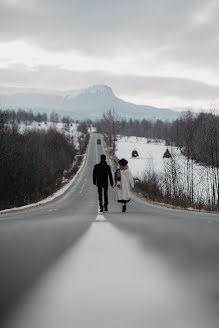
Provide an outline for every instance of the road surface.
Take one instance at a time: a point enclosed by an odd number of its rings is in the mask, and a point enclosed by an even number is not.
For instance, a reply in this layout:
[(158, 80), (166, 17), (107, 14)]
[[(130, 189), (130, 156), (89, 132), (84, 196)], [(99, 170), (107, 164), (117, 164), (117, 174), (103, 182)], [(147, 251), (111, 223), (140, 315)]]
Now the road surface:
[(95, 144), (97, 136), (93, 133), (88, 149), (87, 159), (83, 168), (69, 192), (59, 199), (45, 205), (0, 215), (0, 313), (1, 317), (0, 326), (6, 328), (66, 328), (70, 327), (81, 328), (120, 328), (143, 327), (153, 328), (157, 327), (170, 328), (219, 328), (219, 218), (215, 215), (195, 213), (168, 209), (164, 207), (151, 205), (134, 197), (127, 207), (127, 213), (121, 213), (121, 207), (116, 201), (115, 190), (110, 189), (109, 194), (110, 201), (108, 213), (98, 214), (96, 187), (92, 183), (92, 175), (93, 165), (99, 161), (99, 157), (103, 150), (102, 145)]

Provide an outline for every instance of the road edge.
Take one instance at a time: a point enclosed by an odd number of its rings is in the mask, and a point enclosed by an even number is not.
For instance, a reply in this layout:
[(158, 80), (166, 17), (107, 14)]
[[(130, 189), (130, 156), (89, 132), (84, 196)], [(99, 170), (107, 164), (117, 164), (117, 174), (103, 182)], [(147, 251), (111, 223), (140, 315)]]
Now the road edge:
[(83, 160), (79, 168), (76, 173), (70, 181), (65, 185), (58, 190), (52, 195), (38, 202), (34, 203), (33, 203), (19, 207), (12, 208), (3, 210), (0, 211), (0, 215), (23, 210), (47, 204), (57, 199), (62, 196), (69, 191), (69, 190), (73, 185), (78, 176), (82, 170), (85, 164), (87, 159), (88, 150), (90, 143), (90, 139), (85, 153), (83, 157)]

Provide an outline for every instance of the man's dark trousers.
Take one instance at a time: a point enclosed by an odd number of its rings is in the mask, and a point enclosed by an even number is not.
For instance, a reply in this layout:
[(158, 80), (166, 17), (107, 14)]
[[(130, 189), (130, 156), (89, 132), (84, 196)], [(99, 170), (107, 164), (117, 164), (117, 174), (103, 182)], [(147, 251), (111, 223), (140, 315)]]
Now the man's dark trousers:
[(108, 205), (108, 188), (103, 186), (98, 186), (99, 201), (99, 205), (101, 209), (103, 206), (103, 190), (104, 192), (104, 207), (107, 207)]
[(93, 171), (93, 184), (97, 186), (98, 187), (99, 201), (100, 210), (103, 211), (103, 191), (104, 193), (104, 206), (106, 211), (107, 211), (108, 199), (108, 179), (110, 182), (110, 184), (113, 188), (113, 179), (110, 166), (106, 163), (105, 158), (105, 154), (100, 156), (104, 156), (104, 158), (100, 160), (102, 161), (101, 162), (95, 165)]

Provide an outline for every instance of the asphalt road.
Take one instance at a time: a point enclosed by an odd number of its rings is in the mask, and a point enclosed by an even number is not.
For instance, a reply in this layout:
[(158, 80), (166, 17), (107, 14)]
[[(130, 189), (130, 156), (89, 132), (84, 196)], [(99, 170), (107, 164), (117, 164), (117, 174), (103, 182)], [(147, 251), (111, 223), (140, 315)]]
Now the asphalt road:
[(95, 328), (167, 327), (172, 328), (219, 328), (219, 217), (215, 215), (195, 213), (168, 209), (164, 207), (151, 205), (133, 196), (126, 213), (121, 213), (121, 207), (116, 201), (116, 195), (114, 189), (109, 189), (109, 213), (98, 214), (96, 187), (92, 183), (92, 170), (103, 150), (101, 145), (96, 145), (96, 135), (92, 135), (85, 164), (74, 185), (63, 197), (45, 205), (0, 215), (0, 327), (11, 328), (56, 328), (60, 327)]

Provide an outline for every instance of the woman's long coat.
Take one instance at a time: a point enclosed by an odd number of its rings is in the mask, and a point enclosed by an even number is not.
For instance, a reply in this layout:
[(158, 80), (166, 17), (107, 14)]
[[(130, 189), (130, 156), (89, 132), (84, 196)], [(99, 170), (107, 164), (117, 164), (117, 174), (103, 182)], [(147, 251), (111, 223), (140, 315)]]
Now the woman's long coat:
[(117, 190), (117, 198), (118, 202), (126, 201), (126, 202), (130, 200), (130, 185), (133, 189), (134, 185), (134, 180), (130, 171), (128, 167), (126, 169), (120, 170), (121, 177), (121, 181), (120, 182), (116, 182)]

